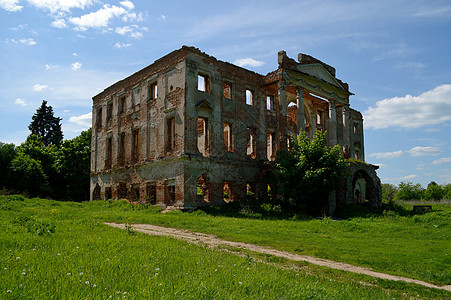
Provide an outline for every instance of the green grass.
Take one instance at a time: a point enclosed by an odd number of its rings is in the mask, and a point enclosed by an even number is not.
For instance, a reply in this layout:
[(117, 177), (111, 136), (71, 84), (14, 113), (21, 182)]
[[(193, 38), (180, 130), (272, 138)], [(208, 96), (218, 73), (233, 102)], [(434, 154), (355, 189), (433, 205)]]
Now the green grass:
[[(79, 299), (124, 299), (219, 299), (224, 298), (243, 299), (383, 299), (404, 298), (447, 299), (450, 293), (403, 283), (379, 280), (366, 276), (317, 267), (302, 263), (294, 263), (268, 256), (245, 252), (235, 255), (225, 251), (214, 250), (165, 237), (150, 236), (109, 227), (101, 222), (110, 221), (129, 223), (144, 222), (173, 226), (218, 234), (226, 238), (267, 245), (303, 254), (315, 251), (317, 255), (327, 256), (339, 252), (348, 252), (353, 243), (328, 252), (326, 248), (338, 244), (324, 242), (316, 244), (320, 240), (336, 240), (349, 241), (361, 239), (364, 234), (382, 239), (394, 234), (396, 230), (382, 234), (376, 234), (385, 222), (395, 225), (399, 222), (427, 228), (441, 232), (443, 239), (449, 241), (449, 224), (436, 224), (439, 212), (415, 217), (384, 216), (379, 218), (341, 221), (323, 220), (294, 221), (290, 220), (256, 220), (208, 215), (201, 211), (190, 213), (175, 212), (161, 215), (156, 208), (139, 209), (122, 201), (99, 201), (84, 203), (59, 202), (39, 199), (25, 199), (18, 196), (0, 196), (0, 299)], [(423, 240), (424, 244), (429, 245), (428, 240), (440, 245), (439, 233), (433, 233), (431, 237)], [(386, 249), (375, 261), (388, 259)], [(440, 211), (449, 218), (449, 206)], [(435, 273), (437, 261), (433, 261), (430, 273)], [(450, 265), (448, 260), (443, 272), (447, 273)], [(354, 256), (360, 256), (359, 251), (353, 250)], [(351, 260), (352, 254), (343, 257)], [(274, 241), (276, 231), (281, 231)], [(352, 237), (351, 232), (357, 232), (357, 236)], [(429, 223), (438, 226), (427, 227)]]

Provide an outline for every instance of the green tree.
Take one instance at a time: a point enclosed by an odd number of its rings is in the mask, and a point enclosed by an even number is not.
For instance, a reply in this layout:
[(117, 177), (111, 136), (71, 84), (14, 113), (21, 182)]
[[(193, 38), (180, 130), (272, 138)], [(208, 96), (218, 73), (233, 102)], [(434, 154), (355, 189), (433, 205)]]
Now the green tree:
[(413, 184), (412, 182), (408, 181), (406, 182), (401, 182), (399, 185), (397, 193), (395, 195), (395, 200), (419, 200), (423, 198), (423, 196), (424, 190), (420, 184)]
[(424, 192), (424, 199), (427, 200), (441, 200), (444, 196), (445, 195), (444, 190), (442, 187), (435, 182), (433, 181), (431, 181), (428, 185), (426, 190)]
[(30, 129), (32, 135), (34, 135), (42, 137), (44, 145), (59, 145), (63, 139), (63, 135), (60, 122), (62, 119), (58, 117), (54, 117), (53, 109), (52, 106), (47, 106), (47, 101), (43, 100), (41, 106), (33, 116), (32, 121), (29, 126), (29, 131)]
[(387, 183), (385, 183), (381, 185), (382, 187), (382, 199), (384, 202), (388, 202), (394, 200), (395, 196), (396, 192), (397, 194), (398, 189), (395, 185)]
[(91, 139), (91, 129), (81, 132), (80, 135), (71, 140), (65, 140), (61, 145), (58, 151), (57, 158), (55, 162), (55, 167), (60, 175), (60, 178), (63, 180), (63, 184), (59, 185), (59, 189), (58, 193), (67, 200), (80, 201), (89, 200), (90, 172)]
[(12, 160), (14, 159), (16, 155), (16, 151), (15, 146), (14, 144), (7, 144), (0, 142), (0, 189), (5, 188), (10, 189), (11, 179), (11, 168), (10, 170)]
[(37, 160), (22, 152), (18, 152), (18, 153), (11, 163), (11, 187), (14, 192), (22, 193), (26, 193), (32, 196), (44, 196), (48, 190), (48, 179), (42, 167), (41, 163)]
[(451, 184), (447, 184), (443, 186), (444, 194), (443, 199), (445, 199), (450, 200), (451, 198)]
[(276, 166), (275, 173), (280, 195), (282, 194), (285, 202), (291, 209), (302, 210), (311, 214), (317, 214), (326, 210), (330, 193), (338, 188), (340, 179), (346, 175), (348, 164), (341, 154), (339, 145), (332, 148), (326, 145), (326, 132), (317, 131), (312, 141), (309, 140), (304, 131), (301, 131), (298, 137), (291, 137), (289, 151), (279, 151), (276, 158)]

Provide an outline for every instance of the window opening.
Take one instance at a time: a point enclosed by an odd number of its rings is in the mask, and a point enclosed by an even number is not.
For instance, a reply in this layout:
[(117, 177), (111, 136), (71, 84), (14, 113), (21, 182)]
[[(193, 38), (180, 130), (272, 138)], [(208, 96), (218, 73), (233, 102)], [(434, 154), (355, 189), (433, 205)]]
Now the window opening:
[[(106, 141), (106, 156), (105, 165), (105, 169), (109, 169), (111, 168), (112, 158), (112, 137), (108, 137)], [(107, 199), (109, 199), (108, 197)]]
[(275, 133), (271, 132), (268, 132), (267, 135), (267, 156), (268, 160), (273, 161), (275, 160)]
[(254, 92), (250, 90), (246, 90), (246, 104), (249, 105), (254, 105)]
[(208, 80), (208, 76), (201, 74), (199, 74), (198, 77), (198, 90), (201, 91), (208, 92), (209, 85)]
[(125, 163), (125, 132), (122, 132), (120, 137), (119, 148), (119, 163), (122, 167)]
[(270, 111), (274, 110), (274, 97), (270, 95), (269, 94), (266, 98), (266, 107), (268, 111)]
[(256, 140), (254, 130), (251, 128), (247, 128), (247, 156), (251, 158), (256, 158)]
[(203, 156), (207, 156), (208, 154), (209, 146), (208, 125), (208, 119), (206, 118), (202, 118), (198, 117), (197, 127), (198, 133), (197, 138), (198, 136), (197, 144), (198, 150)]
[(96, 120), (96, 128), (99, 129), (102, 127), (102, 109), (101, 107), (97, 109)]
[(112, 119), (113, 107), (113, 103), (111, 102), (107, 104), (107, 121), (110, 121)]
[(152, 183), (147, 183), (146, 188), (146, 202), (153, 205), (156, 204), (156, 186), (155, 182), (150, 182)]
[(173, 205), (175, 202), (175, 195), (176, 197), (175, 190), (175, 180), (171, 180), (166, 182), (166, 204), (169, 205)]
[(224, 123), (224, 150), (229, 152), (233, 152), (234, 151), (233, 144), (233, 137), (232, 128), (232, 124), (228, 123)]
[(135, 162), (138, 160), (139, 156), (139, 129), (134, 129), (132, 133), (132, 161)]
[(175, 118), (173, 117), (167, 119), (167, 152), (172, 152), (174, 149), (175, 151)]
[(132, 98), (132, 106), (137, 105), (135, 104), (139, 104), (139, 87), (137, 87), (133, 89)]
[(223, 94), (224, 98), (231, 99), (232, 99), (232, 84), (227, 82), (224, 82), (223, 87)]
[(139, 201), (140, 199), (140, 188), (139, 184), (133, 184), (131, 188), (130, 195), (130, 200), (135, 201)]
[(149, 99), (151, 100), (153, 100), (157, 99), (157, 93), (158, 87), (156, 82), (149, 85)]
[(209, 202), (209, 185), (207, 179), (204, 175), (201, 175), (198, 179), (196, 183), (196, 195), (198, 202), (203, 202), (201, 201), (208, 202)]
[(120, 98), (120, 114), (121, 114), (125, 113), (126, 109), (126, 100), (125, 96), (124, 96)]
[(223, 200), (227, 203), (228, 203), (234, 200), (234, 186), (231, 182), (225, 181), (223, 183)]

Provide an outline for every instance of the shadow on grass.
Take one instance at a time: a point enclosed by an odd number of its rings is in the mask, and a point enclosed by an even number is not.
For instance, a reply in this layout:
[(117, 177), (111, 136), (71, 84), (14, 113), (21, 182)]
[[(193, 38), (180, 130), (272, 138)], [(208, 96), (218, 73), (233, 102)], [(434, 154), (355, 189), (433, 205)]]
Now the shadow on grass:
[[(219, 216), (239, 218), (256, 219), (281, 220), (303, 220), (307, 221), (313, 219), (326, 217), (325, 215), (319, 216), (313, 216), (303, 212), (295, 211), (291, 208), (284, 205), (276, 201), (268, 200), (262, 200), (251, 197), (241, 201), (232, 202), (219, 206), (208, 206), (198, 209), (209, 215), (214, 216)], [(384, 203), (379, 207), (373, 207), (367, 203), (363, 204), (352, 204), (339, 206), (332, 216), (327, 216), (335, 219), (364, 218), (371, 218), (384, 215), (412, 216), (413, 212), (402, 205), (394, 202), (388, 203)]]

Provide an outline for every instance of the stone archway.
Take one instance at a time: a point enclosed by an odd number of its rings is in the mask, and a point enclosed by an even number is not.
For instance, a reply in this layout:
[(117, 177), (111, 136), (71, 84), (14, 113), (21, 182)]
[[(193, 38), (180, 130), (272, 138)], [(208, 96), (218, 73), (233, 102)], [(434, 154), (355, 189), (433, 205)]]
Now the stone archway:
[[(345, 189), (339, 192), (339, 198), (343, 199), (339, 202), (348, 204), (355, 203), (365, 203), (367, 202), (373, 206), (381, 206), (381, 184), (376, 172), (377, 166), (375, 166), (361, 162), (350, 162), (348, 175), (346, 182)], [(345, 199), (341, 198), (345, 195)]]

